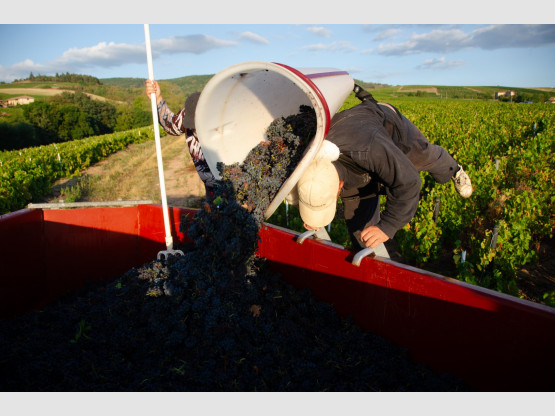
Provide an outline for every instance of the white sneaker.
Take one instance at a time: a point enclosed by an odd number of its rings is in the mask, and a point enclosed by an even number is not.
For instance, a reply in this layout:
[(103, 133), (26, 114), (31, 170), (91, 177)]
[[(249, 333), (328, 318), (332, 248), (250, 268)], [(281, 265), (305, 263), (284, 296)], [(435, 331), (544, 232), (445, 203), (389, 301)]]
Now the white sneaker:
[(463, 198), (467, 198), (471, 196), (473, 192), (473, 189), (470, 178), (466, 172), (465, 173), (461, 165), (459, 165), (459, 169), (455, 175), (452, 179), (454, 183), (455, 189)]

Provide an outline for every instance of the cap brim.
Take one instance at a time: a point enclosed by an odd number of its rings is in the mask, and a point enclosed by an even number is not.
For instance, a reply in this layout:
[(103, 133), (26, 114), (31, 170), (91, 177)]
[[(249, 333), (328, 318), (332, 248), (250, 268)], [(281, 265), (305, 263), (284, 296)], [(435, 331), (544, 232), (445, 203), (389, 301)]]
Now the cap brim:
[(299, 209), (300, 215), (302, 219), (305, 224), (314, 227), (324, 227), (331, 223), (335, 216), (336, 208), (335, 203), (331, 203), (327, 206), (317, 210), (314, 210), (313, 208), (299, 200)]

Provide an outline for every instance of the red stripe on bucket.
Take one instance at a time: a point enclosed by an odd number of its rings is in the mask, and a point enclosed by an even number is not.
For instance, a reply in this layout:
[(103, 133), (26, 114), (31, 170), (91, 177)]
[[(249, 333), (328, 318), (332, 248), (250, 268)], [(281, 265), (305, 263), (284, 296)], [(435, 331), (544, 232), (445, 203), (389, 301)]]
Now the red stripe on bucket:
[(345, 71), (335, 71), (333, 72), (328, 72), (316, 73), (305, 75), (309, 78), (315, 78), (331, 76), (342, 75), (349, 75), (349, 73)]
[[(326, 118), (325, 122), (324, 135), (324, 139), (329, 131), (330, 123), (330, 115), (329, 108), (325, 99), (323, 95), (319, 89), (310, 78), (314, 78), (333, 75), (339, 75), (340, 73), (339, 71), (335, 72), (331, 72), (306, 75), (295, 69), (286, 65), (278, 63), (273, 63), (284, 68), (298, 76), (310, 86), (318, 97), (324, 109)], [(341, 74), (346, 74), (342, 71)]]

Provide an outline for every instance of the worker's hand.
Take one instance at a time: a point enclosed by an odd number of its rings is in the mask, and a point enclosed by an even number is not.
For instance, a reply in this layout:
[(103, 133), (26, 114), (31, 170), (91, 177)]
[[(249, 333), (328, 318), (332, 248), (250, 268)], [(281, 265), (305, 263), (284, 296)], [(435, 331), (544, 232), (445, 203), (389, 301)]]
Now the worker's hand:
[(149, 99), (150, 99), (152, 93), (155, 93), (156, 101), (157, 105), (158, 104), (162, 101), (162, 97), (159, 85), (157, 81), (153, 80), (148, 80), (148, 78), (145, 82), (145, 87), (146, 93)]
[(361, 233), (361, 240), (365, 245), (365, 246), (373, 249), (381, 243), (382, 243), (390, 239), (381, 229), (376, 226), (371, 226), (364, 229)]

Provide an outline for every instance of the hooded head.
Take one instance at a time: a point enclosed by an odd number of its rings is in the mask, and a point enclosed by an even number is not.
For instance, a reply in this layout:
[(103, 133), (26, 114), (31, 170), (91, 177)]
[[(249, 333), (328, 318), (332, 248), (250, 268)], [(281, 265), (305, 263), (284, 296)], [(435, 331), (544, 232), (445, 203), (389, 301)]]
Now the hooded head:
[(315, 159), (309, 166), (298, 182), (297, 187), (298, 191), (299, 209), (302, 220), (307, 225), (314, 227), (323, 227), (331, 223), (335, 215), (339, 186), (339, 176), (336, 169), (330, 161), (326, 159)]
[(185, 114), (183, 122), (183, 127), (193, 130), (196, 129), (195, 124), (195, 113), (199, 97), (200, 97), (200, 92), (196, 92), (189, 95), (185, 102)]

